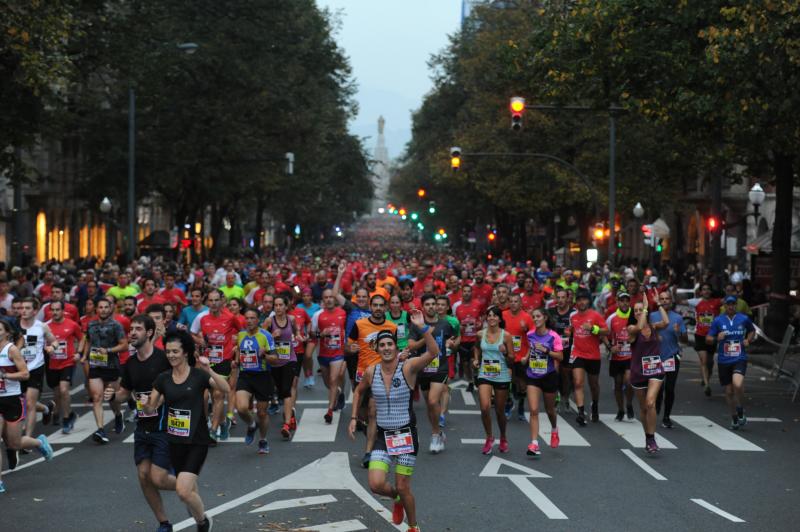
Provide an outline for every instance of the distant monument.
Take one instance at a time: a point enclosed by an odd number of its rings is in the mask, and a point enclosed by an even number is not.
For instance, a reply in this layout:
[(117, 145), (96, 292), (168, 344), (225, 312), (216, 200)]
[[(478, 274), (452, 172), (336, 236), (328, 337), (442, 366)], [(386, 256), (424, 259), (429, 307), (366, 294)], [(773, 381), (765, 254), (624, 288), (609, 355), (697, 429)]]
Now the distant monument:
[(373, 202), (372, 213), (373, 215), (378, 213), (378, 208), (386, 206), (390, 179), (389, 166), (390, 162), (384, 136), (385, 120), (381, 115), (378, 120), (378, 135), (376, 144), (373, 155), (373, 168), (375, 188), (375, 198)]

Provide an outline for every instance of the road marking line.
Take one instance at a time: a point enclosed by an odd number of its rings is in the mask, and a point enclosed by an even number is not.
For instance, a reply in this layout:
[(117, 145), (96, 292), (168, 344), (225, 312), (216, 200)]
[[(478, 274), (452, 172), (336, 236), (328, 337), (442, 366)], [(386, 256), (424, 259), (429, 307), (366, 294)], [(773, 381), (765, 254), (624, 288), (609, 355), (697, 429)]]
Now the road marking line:
[(74, 395), (85, 389), (85, 385), (84, 384), (81, 384), (71, 389), (70, 388), (69, 395)]
[(463, 389), (460, 389), (459, 391), (466, 406), (475, 406), (476, 402), (474, 397), (472, 393), (467, 391)]
[(620, 449), (631, 461), (642, 469), (651, 476), (657, 480), (665, 481), (668, 479), (662, 475), (646, 463), (639, 457), (635, 455), (633, 451), (629, 449)]
[(448, 410), (447, 414), (458, 415), (480, 415), (480, 410)]
[(249, 513), (257, 513), (271, 511), (294, 508), (319, 504), (337, 502), (336, 498), (329, 494), (326, 495), (275, 501), (250, 511)]
[(328, 400), (298, 400), (297, 399), (296, 404), (319, 404), (326, 405), (328, 404)]
[[(24, 469), (43, 462), (45, 461), (44, 457), (41, 457), (21, 465), (20, 465), (13, 470), (9, 470), (3, 471), (3, 475), (7, 475)], [(73, 450), (73, 447), (66, 447), (54, 452), (53, 456), (54, 458), (61, 455)]]
[(330, 424), (325, 423), (323, 417), (327, 413), (327, 409), (304, 408), (300, 421), (298, 421), (297, 430), (292, 438), (292, 442), (335, 442), (340, 416), (340, 411), (333, 412), (333, 422)]
[(333, 522), (317, 525), (296, 529), (301, 531), (316, 532), (350, 532), (363, 530), (367, 530), (367, 527), (357, 520), (350, 520), (346, 521)]
[(722, 510), (710, 503), (702, 499), (690, 499), (691, 501), (708, 510), (730, 521), (737, 523), (743, 523), (747, 521), (745, 521), (729, 513)]
[(742, 437), (702, 416), (693, 416), (675, 415), (670, 418), (690, 431), (722, 450), (739, 451), (763, 451), (765, 450)]
[(568, 518), (553, 502), (526, 477), (522, 476), (509, 476), (508, 479), (550, 519), (558, 519), (563, 520)]
[[(636, 448), (644, 448), (644, 433), (642, 424), (635, 419), (634, 422), (616, 421), (614, 414), (600, 414), (600, 421), (610, 429), (628, 442), (632, 446)], [(655, 434), (659, 446), (663, 449), (677, 449), (677, 447), (659, 433)]]
[[(218, 443), (226, 444), (227, 443), (244, 443), (244, 437), (230, 437), (226, 440), (219, 440)], [(131, 433), (123, 442), (129, 444), (134, 443), (134, 438), (135, 434)]]
[[(566, 422), (561, 416), (557, 416), (557, 426), (559, 430), (560, 446), (569, 446), (588, 447), (592, 445), (579, 434), (577, 430)], [(551, 432), (549, 419), (544, 411), (539, 413), (540, 434), (545, 443), (549, 445), (550, 443), (549, 439)], [(526, 411), (525, 416), (528, 421), (530, 420), (530, 413)], [(544, 427), (548, 427), (548, 430), (544, 430)]]
[(778, 423), (782, 421), (778, 418), (770, 417), (747, 417), (747, 421), (750, 422), (767, 422)]
[[(77, 444), (90, 437), (97, 429), (93, 411), (90, 411), (77, 418), (73, 431), (69, 434), (64, 434), (59, 430), (48, 437), (51, 444)], [(113, 417), (104, 416), (105, 422), (104, 427), (114, 421)]]
[[(477, 438), (461, 438), (461, 440), (460, 440), (462, 444), (481, 444), (481, 445), (485, 443), (485, 439)], [(495, 439), (493, 443), (493, 445), (499, 445), (499, 439)]]

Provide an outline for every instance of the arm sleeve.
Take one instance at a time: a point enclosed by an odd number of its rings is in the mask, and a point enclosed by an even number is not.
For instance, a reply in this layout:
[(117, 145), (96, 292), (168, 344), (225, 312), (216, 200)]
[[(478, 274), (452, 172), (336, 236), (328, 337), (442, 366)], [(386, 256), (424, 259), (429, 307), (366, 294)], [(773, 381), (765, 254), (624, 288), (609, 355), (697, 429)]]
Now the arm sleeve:
[(352, 340), (358, 340), (359, 336), (359, 329), (357, 321), (353, 326), (350, 331), (349, 338)]
[(129, 364), (124, 364), (126, 365), (122, 365), (121, 384), (122, 387), (130, 391), (133, 391), (133, 388), (128, 368), (129, 368)]
[(553, 339), (553, 350), (558, 352), (559, 351), (563, 351), (563, 343), (560, 336), (554, 331), (550, 330), (550, 334)]

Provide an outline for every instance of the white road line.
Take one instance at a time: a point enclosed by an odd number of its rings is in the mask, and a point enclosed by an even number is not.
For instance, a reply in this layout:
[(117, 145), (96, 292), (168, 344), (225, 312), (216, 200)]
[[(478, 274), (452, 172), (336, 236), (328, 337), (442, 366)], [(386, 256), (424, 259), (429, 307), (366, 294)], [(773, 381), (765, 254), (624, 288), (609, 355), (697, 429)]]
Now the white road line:
[(297, 430), (292, 439), (293, 442), (335, 442), (340, 416), (340, 411), (333, 412), (333, 422), (330, 424), (325, 423), (323, 417), (326, 413), (328, 409), (323, 409), (305, 408), (298, 423)]
[[(478, 444), (482, 445), (485, 443), (485, 439), (477, 438), (461, 438), (461, 440), (460, 440), (462, 444)], [(495, 439), (493, 445), (499, 445), (499, 439)]]
[(83, 384), (81, 384), (71, 389), (69, 392), (70, 395), (74, 395), (85, 389), (85, 385)]
[(662, 475), (646, 463), (631, 450), (629, 449), (621, 449), (622, 453), (632, 460), (631, 461), (642, 469), (651, 476), (657, 480), (665, 481), (668, 479)]
[(316, 532), (350, 532), (354, 531), (367, 530), (367, 527), (357, 520), (350, 520), (346, 521), (333, 522), (317, 525), (296, 529), (301, 531)]
[(472, 393), (467, 391), (463, 389), (460, 389), (459, 391), (466, 406), (475, 406), (476, 402), (474, 397)]
[[(219, 443), (223, 444), (232, 443), (244, 443), (244, 437), (229, 437), (226, 441), (219, 440), (218, 444)], [(130, 434), (123, 442), (129, 444), (134, 443), (134, 434)]]
[(302, 405), (307, 404), (328, 405), (328, 400), (297, 400), (296, 404)]
[[(46, 460), (42, 457), (20, 465), (13, 470), (9, 470), (3, 471), (3, 475), (6, 475), (17, 472), (24, 469), (43, 462)], [(66, 447), (54, 452), (53, 456), (54, 458), (61, 455), (73, 450), (73, 447)]]
[(515, 475), (506, 477), (550, 519), (569, 519), (566, 515), (530, 481), (527, 477), (519, 475)]
[[(569, 446), (588, 447), (592, 445), (579, 434), (577, 430), (565, 421), (561, 416), (557, 416), (557, 425), (559, 432), (560, 446)], [(546, 444), (549, 445), (551, 432), (549, 419), (545, 412), (540, 412), (539, 417), (540, 435)], [(525, 416), (528, 421), (530, 420), (530, 413), (526, 411)]]
[[(628, 442), (632, 446), (636, 448), (644, 448), (645, 438), (642, 424), (637, 419), (633, 422), (621, 421), (616, 421), (614, 414), (600, 414), (600, 421), (610, 429)], [(660, 448), (665, 449), (677, 449), (677, 447), (659, 433), (656, 433), (656, 439)]]
[(737, 523), (744, 523), (745, 521), (729, 513), (722, 510), (710, 503), (702, 499), (690, 499), (691, 501), (708, 510), (730, 521)]
[(777, 423), (781, 422), (781, 419), (777, 418), (769, 417), (749, 417), (748, 415), (747, 420), (749, 422), (766, 422)]
[[(79, 416), (75, 423), (73, 431), (69, 434), (63, 434), (60, 430), (48, 437), (51, 444), (74, 444), (79, 443), (88, 438), (97, 430), (97, 426), (94, 417), (93, 411), (91, 411)], [(109, 411), (104, 411), (105, 426), (113, 421), (113, 415), (109, 416)]]
[(447, 414), (458, 415), (480, 415), (480, 410), (448, 410)]
[(321, 504), (337, 502), (336, 498), (329, 494), (326, 495), (275, 501), (250, 511), (249, 513), (257, 513), (278, 510)]
[(765, 450), (750, 442), (744, 438), (702, 416), (695, 416), (673, 415), (671, 419), (690, 431), (694, 433), (722, 450), (737, 451), (763, 451)]

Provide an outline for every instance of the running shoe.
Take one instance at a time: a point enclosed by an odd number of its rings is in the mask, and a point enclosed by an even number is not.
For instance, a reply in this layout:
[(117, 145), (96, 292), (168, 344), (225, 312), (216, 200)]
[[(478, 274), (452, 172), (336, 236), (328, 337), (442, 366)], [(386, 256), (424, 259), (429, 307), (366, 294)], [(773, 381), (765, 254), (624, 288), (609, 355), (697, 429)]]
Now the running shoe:
[(205, 514), (203, 522), (197, 524), (197, 532), (210, 532), (213, 527), (213, 518)]
[(558, 447), (560, 443), (560, 439), (558, 430), (557, 428), (553, 428), (551, 433), (550, 442), (550, 447), (554, 449)]
[(534, 440), (528, 445), (526, 454), (529, 456), (539, 457), (541, 454), (540, 448), (538, 442), (538, 440)]
[(633, 420), (634, 418), (634, 412), (633, 407), (632, 405), (628, 405), (626, 409), (626, 413), (628, 421), (629, 420)]
[(673, 424), (670, 418), (665, 416), (662, 420), (662, 427), (669, 429), (673, 429)]
[(92, 437), (95, 442), (102, 444), (108, 444), (110, 441), (106, 433), (103, 429), (98, 429), (93, 433)]
[(743, 415), (738, 417), (738, 425), (740, 428), (745, 426), (747, 422), (747, 420), (746, 416)]
[(326, 424), (331, 424), (332, 422), (333, 417), (333, 413), (332, 409), (329, 408), (324, 416), (324, 420)]
[(438, 452), (439, 452), (438, 443), (438, 439), (439, 435), (435, 434), (432, 434), (430, 443), (429, 447), (429, 451), (434, 454)]
[(625, 412), (623, 410), (619, 410), (615, 418), (616, 421), (621, 421), (623, 420), (625, 416)]
[(54, 456), (54, 452), (52, 447), (49, 442), (46, 436), (42, 434), (36, 438), (41, 444), (39, 450), (42, 455), (46, 461), (52, 460)]
[(656, 446), (655, 438), (646, 438), (646, 442), (645, 447), (646, 452), (650, 454), (653, 454), (659, 450), (657, 444)]
[(251, 445), (254, 441), (255, 436), (257, 428), (255, 421), (249, 426), (247, 427), (247, 431), (245, 436), (244, 443), (247, 445)]
[(393, 506), (392, 517), (392, 522), (397, 525), (402, 524), (404, 516), (404, 508), (399, 495), (395, 499)]
[(228, 440), (230, 433), (231, 419), (226, 418), (224, 422), (220, 426), (220, 430), (219, 441), (224, 441)]
[(11, 449), (6, 449), (6, 453), (8, 461), (8, 466), (9, 470), (13, 470), (17, 467), (19, 459), (19, 455), (17, 450)]
[(597, 402), (593, 402), (591, 408), (591, 421), (594, 422), (598, 422), (599, 420), (599, 411)]
[(491, 454), (493, 445), (494, 443), (494, 438), (486, 438), (485, 442), (481, 450), (482, 454), (487, 455)]
[(334, 410), (340, 410), (344, 407), (345, 403), (345, 396), (343, 392), (340, 392), (337, 398), (337, 399)]
[(259, 440), (258, 445), (258, 454), (269, 454), (270, 450), (270, 448), (267, 440)]
[(439, 452), (443, 452), (445, 450), (446, 436), (445, 432), (444, 431), (440, 431), (438, 441), (438, 447)]
[(303, 387), (306, 389), (310, 388), (309, 387), (309, 379), (308, 377), (304, 377), (303, 382)]
[(704, 393), (706, 397), (711, 397), (711, 389), (709, 385), (706, 385), (704, 389)]
[(271, 415), (275, 415), (279, 412), (279, 407), (278, 403), (275, 402), (270, 404), (268, 410), (268, 414)]
[(420, 527), (416, 525), (414, 526), (409, 526), (409, 527), (406, 532), (421, 532), (421, 529), (419, 528)]
[(509, 450), (509, 445), (507, 439), (503, 438), (500, 439), (499, 447), (499, 451), (502, 453), (507, 453)]
[(297, 421), (293, 410), (293, 414), (290, 420), (289, 424), (290, 428), (293, 432), (297, 430)]
[(73, 410), (69, 415), (68, 419), (69, 427), (69, 431), (72, 432), (74, 430), (75, 424), (77, 420), (77, 415)]
[(284, 423), (281, 429), (281, 433), (284, 439), (285, 440), (289, 440), (291, 436), (291, 433), (289, 424), (285, 423)]
[(524, 412), (518, 412), (517, 418), (518, 420), (523, 422), (527, 421), (526, 417)]
[(740, 427), (738, 419), (739, 418), (732, 420), (730, 427), (731, 430), (738, 430)]
[(209, 430), (210, 442), (209, 446), (216, 447), (219, 441), (219, 436), (217, 432), (213, 430)]
[(6, 489), (4, 484), (1, 480), (0, 483), (0, 493), (5, 493), (6, 491)]
[(440, 428), (445, 428), (446, 424), (446, 419), (444, 414), (440, 414), (438, 424)]
[(505, 411), (504, 409), (506, 419), (510, 419), (512, 411), (513, 411), (514, 403), (513, 399), (509, 397), (506, 402), (505, 407)]
[(362, 468), (367, 469), (369, 466), (370, 459), (371, 453), (368, 452), (363, 455), (361, 463), (362, 467)]
[(576, 423), (580, 426), (584, 427), (587, 425), (586, 420), (583, 414), (579, 413), (576, 417)]
[(54, 415), (55, 413), (56, 405), (53, 400), (49, 400), (46, 404), (46, 411), (43, 413), (42, 422), (43, 425), (48, 425), (52, 424)]
[(314, 375), (313, 374), (308, 377), (308, 386), (309, 388), (313, 388), (315, 385), (316, 384)]
[(135, 421), (136, 417), (136, 410), (134, 409), (129, 409), (125, 418), (126, 423), (132, 423)]
[(168, 522), (163, 522), (165, 523), (160, 523), (160, 525), (158, 529), (157, 528), (157, 532), (172, 532), (173, 528), (172, 524)]
[(122, 414), (115, 414), (114, 423), (114, 429), (113, 429), (116, 434), (120, 434), (124, 431), (125, 427), (125, 422)]

